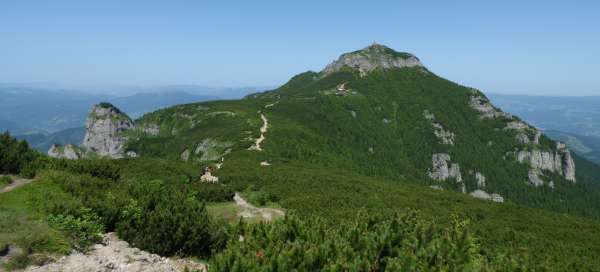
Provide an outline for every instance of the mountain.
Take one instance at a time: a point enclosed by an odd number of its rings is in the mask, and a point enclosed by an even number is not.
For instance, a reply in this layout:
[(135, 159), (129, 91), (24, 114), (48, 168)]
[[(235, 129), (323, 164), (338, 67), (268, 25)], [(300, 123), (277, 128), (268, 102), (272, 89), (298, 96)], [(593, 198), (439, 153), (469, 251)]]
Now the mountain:
[[(345, 255), (351, 251), (373, 252), (373, 256), (352, 255), (354, 260), (375, 258), (379, 269), (399, 258), (426, 260), (420, 270), (427, 271), (427, 264), (446, 261), (448, 254), (436, 255), (445, 248), (462, 248), (459, 244), (478, 244), (458, 254), (477, 252), (476, 263), (501, 263), (504, 258), (526, 270), (588, 271), (600, 268), (600, 182), (600, 167), (574, 154), (562, 143), (551, 140), (535, 127), (493, 105), (481, 91), (456, 84), (433, 73), (415, 56), (376, 44), (344, 55), (318, 72), (308, 71), (295, 76), (279, 88), (249, 95), (243, 99), (200, 102), (173, 106), (150, 112), (132, 120), (124, 109), (104, 102), (95, 106), (87, 118), (85, 144), (81, 147), (69, 146), (52, 148), (70, 158), (81, 156), (76, 152), (94, 152), (99, 156), (124, 159), (48, 160), (50, 172), (32, 188), (61, 195), (48, 200), (75, 198), (67, 208), (80, 204), (103, 216), (107, 231), (117, 231), (122, 238), (149, 251), (170, 254), (197, 252), (189, 248), (186, 235), (189, 226), (197, 226), (216, 218), (218, 223), (240, 222), (219, 235), (231, 234), (226, 244), (222, 235), (201, 240), (203, 253), (217, 248), (210, 260), (212, 267), (236, 267), (240, 270), (269, 270), (265, 259), (293, 260), (303, 264), (314, 260), (333, 261), (320, 253)], [(239, 195), (245, 195), (253, 203), (308, 220), (300, 222), (284, 219), (281, 223), (253, 225), (252, 214), (231, 208), (232, 195), (239, 205), (248, 206)], [(356, 215), (360, 211), (386, 219), (415, 208), (431, 225), (417, 224), (418, 239), (398, 225), (421, 221), (409, 216), (373, 231), (364, 231), (369, 226), (378, 226), (382, 222)], [(434, 243), (422, 248), (418, 245), (435, 235), (460, 241), (458, 246)], [(458, 232), (436, 232), (437, 225), (458, 227)], [(320, 244), (321, 238), (334, 234), (335, 242)], [(518, 269), (497, 266), (488, 270), (511, 271)], [(390, 241), (395, 247), (382, 246), (375, 241)], [(205, 204), (212, 217), (201, 217)], [(395, 248), (400, 241), (410, 245), (402, 250)], [(36, 192), (20, 191), (24, 196), (35, 197)], [(478, 239), (470, 240), (466, 225)], [(316, 244), (309, 250), (303, 250), (308, 242)], [(446, 270), (471, 270), (457, 266)], [(208, 232), (192, 229), (202, 237)], [(410, 238), (391, 238), (399, 233)], [(299, 252), (307, 257), (296, 261)]]
[[(101, 156), (122, 157), (126, 155), (201, 162), (219, 161), (229, 157), (256, 157), (262, 166), (300, 162), (330, 169), (350, 171), (356, 174), (389, 179), (405, 179), (433, 187), (456, 191), (476, 197), (500, 202), (509, 201), (525, 205), (590, 216), (600, 216), (600, 210), (578, 209), (590, 205), (591, 196), (577, 197), (578, 193), (595, 194), (598, 189), (588, 190), (587, 185), (595, 183), (595, 175), (577, 174), (575, 159), (568, 147), (545, 136), (536, 128), (492, 105), (486, 96), (476, 89), (464, 87), (435, 75), (424, 66), (416, 56), (376, 44), (360, 50), (344, 54), (320, 72), (306, 72), (292, 78), (289, 82), (274, 90), (249, 95), (246, 99), (185, 104), (149, 113), (134, 121), (110, 103), (95, 106), (86, 123), (87, 133), (83, 147)], [(98, 109), (107, 110), (112, 114), (97, 114)], [(61, 156), (54, 147), (51, 153)], [(67, 151), (78, 154), (70, 146)], [(261, 144), (268, 146), (265, 152)], [(595, 199), (593, 205), (600, 205)]]
[[(361, 50), (345, 54), (320, 72), (307, 72), (296, 76), (278, 89), (251, 95), (244, 100), (182, 105), (150, 113), (135, 121), (136, 126), (125, 149), (144, 156), (203, 161), (242, 156), (251, 157), (269, 164), (287, 164), (298, 162), (375, 177), (413, 180), (420, 183), (501, 201), (506, 200), (533, 206), (552, 206), (554, 210), (567, 211), (583, 205), (586, 200), (574, 197), (564, 202), (558, 197), (565, 194), (575, 194), (581, 190), (571, 152), (566, 147), (551, 140), (517, 117), (499, 110), (478, 90), (461, 86), (433, 74), (414, 56), (408, 53), (400, 53), (381, 45), (374, 45)], [(247, 152), (254, 140), (265, 138), (263, 152)], [(582, 214), (596, 214), (599, 212), (586, 210)], [(267, 136), (256, 132), (268, 129)]]

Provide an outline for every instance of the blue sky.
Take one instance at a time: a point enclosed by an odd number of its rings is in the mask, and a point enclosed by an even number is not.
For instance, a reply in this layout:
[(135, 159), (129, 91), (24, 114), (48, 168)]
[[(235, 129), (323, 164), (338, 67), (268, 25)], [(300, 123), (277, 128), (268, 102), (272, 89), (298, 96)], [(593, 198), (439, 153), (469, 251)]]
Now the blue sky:
[(375, 41), (417, 55), (430, 70), (453, 81), (490, 92), (503, 93), (556, 95), (600, 95), (600, 4), (596, 1), (455, 1), (227, 1), (79, 1), (54, 1), (2, 0), (0, 4), (0, 82), (18, 83), (41, 82), (81, 85), (113, 84), (138, 85), (194, 84), (216, 86), (279, 85), (297, 73), (309, 70), (319, 70), (342, 53), (364, 47)]

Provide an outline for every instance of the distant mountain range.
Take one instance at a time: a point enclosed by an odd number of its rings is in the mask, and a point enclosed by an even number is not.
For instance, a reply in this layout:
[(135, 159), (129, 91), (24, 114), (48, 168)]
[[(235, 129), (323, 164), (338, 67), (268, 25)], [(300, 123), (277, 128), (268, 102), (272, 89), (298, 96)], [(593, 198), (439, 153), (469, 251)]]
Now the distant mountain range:
[[(87, 112), (94, 104), (104, 101), (111, 102), (126, 112), (133, 118), (139, 117), (144, 113), (173, 105), (210, 100), (240, 98), (246, 94), (260, 89), (251, 87), (229, 88), (214, 88), (184, 85), (146, 88), (112, 89), (106, 90), (107, 94), (91, 93), (97, 90), (87, 90), (55, 89), (14, 85), (0, 84), (0, 104), (3, 108), (0, 112), (0, 131), (9, 130), (13, 135), (24, 134), (45, 134), (54, 133), (66, 129), (83, 126)], [(114, 95), (120, 91), (125, 95)], [(140, 92), (131, 95), (132, 90)]]
[(77, 145), (81, 144), (85, 135), (85, 129), (82, 125), (82, 127), (72, 128), (59, 131), (54, 133), (46, 134), (40, 133), (28, 134), (24, 134), (16, 135), (15, 137), (20, 140), (26, 140), (32, 148), (36, 149), (43, 153), (45, 153), (50, 149), (53, 144), (58, 144), (62, 145), (71, 144)]
[(568, 147), (581, 156), (597, 164), (600, 164), (600, 97), (561, 97), (539, 96), (488, 94), (488, 96), (497, 106), (510, 113), (517, 115), (542, 130), (550, 138), (566, 143)]

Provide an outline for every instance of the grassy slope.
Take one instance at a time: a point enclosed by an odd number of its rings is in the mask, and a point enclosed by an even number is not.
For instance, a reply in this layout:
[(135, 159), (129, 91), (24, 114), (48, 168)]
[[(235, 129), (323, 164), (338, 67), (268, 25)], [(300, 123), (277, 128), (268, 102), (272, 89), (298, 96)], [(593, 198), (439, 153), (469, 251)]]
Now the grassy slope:
[(76, 205), (75, 200), (69, 195), (53, 184), (41, 179), (40, 181), (15, 189), (9, 193), (0, 194), (0, 247), (9, 244), (15, 244), (32, 255), (25, 255), (21, 258), (14, 259), (7, 267), (10, 268), (18, 268), (31, 263), (43, 262), (47, 255), (60, 254), (66, 254), (70, 252), (71, 246), (65, 235), (49, 226), (45, 219), (47, 215), (45, 212), (45, 207), (51, 203), (61, 203), (66, 206), (71, 205)]

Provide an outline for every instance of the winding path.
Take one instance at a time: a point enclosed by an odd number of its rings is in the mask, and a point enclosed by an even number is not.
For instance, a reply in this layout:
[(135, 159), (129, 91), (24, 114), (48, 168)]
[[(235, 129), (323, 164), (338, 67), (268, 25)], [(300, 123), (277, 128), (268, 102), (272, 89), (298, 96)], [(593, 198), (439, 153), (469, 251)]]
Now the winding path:
[(261, 131), (260, 137), (256, 139), (255, 144), (248, 148), (248, 150), (253, 150), (262, 151), (262, 149), (260, 145), (266, 138), (264, 134), (267, 132), (268, 128), (268, 121), (264, 114), (261, 114), (261, 118), (263, 122), (263, 124), (261, 128), (260, 129), (260, 133)]

